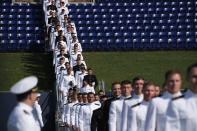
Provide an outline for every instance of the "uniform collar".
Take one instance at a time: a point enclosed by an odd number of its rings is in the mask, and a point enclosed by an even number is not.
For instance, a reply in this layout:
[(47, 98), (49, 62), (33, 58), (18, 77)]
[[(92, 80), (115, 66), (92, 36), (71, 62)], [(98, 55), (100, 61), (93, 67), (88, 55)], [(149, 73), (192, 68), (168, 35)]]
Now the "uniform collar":
[(90, 87), (89, 83), (86, 87), (85, 85), (84, 88), (89, 88)]
[(143, 100), (141, 104), (146, 105), (150, 104), (149, 103), (149, 101), (147, 101)]
[(121, 100), (125, 98), (125, 97), (121, 95), (121, 96), (117, 98), (120, 100)]
[(137, 95), (134, 93), (133, 97), (136, 99), (138, 99), (143, 100), (144, 96), (143, 94)]
[(60, 67), (66, 66), (64, 64), (60, 64), (57, 66), (62, 66)]
[(174, 98), (182, 95), (183, 94), (179, 91), (178, 93), (172, 94), (173, 99)]
[(19, 102), (18, 105), (24, 109), (24, 110), (28, 112), (32, 112), (32, 109), (34, 109), (30, 106), (22, 102)]
[(124, 98), (122, 99), (127, 99), (131, 98), (131, 95), (130, 95), (126, 97), (125, 96), (121, 96)]
[(77, 101), (73, 101), (72, 103), (74, 104), (78, 103), (78, 99)]
[(116, 97), (114, 98), (120, 98), (122, 96), (120, 95)]
[(167, 91), (163, 94), (164, 99), (165, 98), (174, 98), (182, 95), (180, 91), (178, 93), (172, 94)]
[(133, 97), (139, 98), (143, 97), (143, 94), (137, 95), (134, 93)]
[(67, 76), (72, 76), (72, 73), (70, 74), (67, 73)]
[(101, 104), (99, 100), (97, 100), (92, 103)]
[(94, 102), (90, 103), (87, 104), (91, 106), (94, 105)]

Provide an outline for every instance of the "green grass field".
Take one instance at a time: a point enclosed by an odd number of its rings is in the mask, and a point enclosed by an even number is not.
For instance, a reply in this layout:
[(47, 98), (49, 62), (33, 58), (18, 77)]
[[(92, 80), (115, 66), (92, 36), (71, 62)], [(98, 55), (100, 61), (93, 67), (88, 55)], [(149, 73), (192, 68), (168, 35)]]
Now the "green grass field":
[[(191, 64), (197, 62), (197, 51), (154, 51), (150, 52), (147, 51), (143, 52), (134, 51), (130, 52), (84, 52), (83, 54), (88, 67), (94, 68), (94, 72), (97, 76), (98, 80), (105, 80), (105, 86), (106, 90), (109, 90), (112, 82), (117, 81), (121, 81), (126, 79), (131, 80), (136, 76), (143, 76), (147, 80), (155, 82), (161, 86), (164, 80), (164, 75), (167, 70), (172, 69), (176, 69), (180, 71), (182, 75), (183, 83), (183, 88), (187, 87), (187, 83), (185, 82), (185, 78), (186, 68)], [(9, 90), (10, 86), (14, 84), (16, 81), (25, 76), (31, 75), (35, 75), (39, 77), (39, 87), (43, 90), (48, 90), (53, 89), (54, 83), (54, 79), (52, 66), (52, 57), (50, 53), (0, 53), (0, 90), (5, 91)]]
[(8, 91), (13, 84), (22, 78), (26, 76), (33, 75), (38, 76), (39, 80), (39, 82), (38, 87), (43, 90), (50, 90), (53, 88), (54, 82), (52, 63), (52, 58), (50, 54), (48, 53), (0, 53), (0, 90), (3, 91)]
[(95, 52), (85, 53), (84, 55), (86, 59), (88, 66), (93, 68), (99, 80), (104, 80), (105, 82), (105, 87), (109, 90), (113, 81), (121, 81), (126, 79), (131, 80), (136, 76), (141, 76), (145, 78), (145, 80), (153, 81), (161, 86), (163, 83), (164, 79), (164, 75), (166, 71), (172, 69), (176, 69), (180, 71), (183, 77), (182, 76), (183, 82), (183, 88), (187, 87), (187, 85), (185, 81), (185, 75), (187, 67), (191, 64), (195, 62), (197, 62), (197, 52), (195, 51), (166, 51), (144, 52), (139, 52), (136, 51), (132, 52)]

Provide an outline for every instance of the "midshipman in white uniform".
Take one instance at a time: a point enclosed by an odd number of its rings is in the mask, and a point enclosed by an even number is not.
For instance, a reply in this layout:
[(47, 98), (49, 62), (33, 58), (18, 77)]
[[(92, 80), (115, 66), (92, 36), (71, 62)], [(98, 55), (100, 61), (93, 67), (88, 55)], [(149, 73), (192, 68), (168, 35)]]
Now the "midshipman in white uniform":
[(141, 77), (135, 77), (133, 80), (134, 95), (129, 99), (125, 100), (123, 104), (122, 115), (121, 127), (121, 131), (126, 131), (127, 125), (128, 111), (132, 105), (139, 103), (143, 101), (143, 95), (142, 91), (144, 83), (144, 79)]
[(153, 98), (150, 102), (148, 108), (147, 117), (146, 115), (145, 131), (156, 131), (154, 130), (160, 131), (164, 131), (165, 129), (165, 125), (166, 113), (170, 100), (175, 97), (181, 96), (181, 94), (180, 90), (182, 81), (181, 80), (181, 76), (180, 72), (179, 72), (175, 70), (171, 70), (167, 72), (166, 71), (165, 79), (167, 86), (167, 91), (160, 97)]
[(121, 131), (122, 114), (122, 111), (124, 100), (129, 99), (131, 99), (131, 96), (132, 86), (130, 81), (126, 80), (121, 83), (121, 89), (122, 95), (119, 100), (114, 101), (110, 104), (109, 119), (108, 123), (109, 125), (109, 131)]
[(36, 99), (36, 93), (37, 89), (36, 84), (37, 86), (38, 81), (37, 77), (33, 76), (29, 76), (22, 79), (12, 86), (10, 92), (16, 95), (18, 102), (17, 106), (14, 108), (10, 115), (7, 123), (7, 127), (8, 131), (40, 131), (40, 127), (36, 124), (36, 121), (34, 117), (32, 112), (33, 108), (32, 108)]
[(185, 94), (181, 96), (174, 98), (170, 103), (166, 114), (167, 116), (166, 123), (166, 127), (165, 131), (196, 131), (197, 129), (197, 88), (197, 63), (192, 65), (187, 69), (187, 80), (189, 84), (189, 88)]
[(143, 91), (144, 96), (144, 100), (142, 102), (135, 104), (131, 106), (130, 107), (128, 111), (127, 126), (127, 131), (144, 131), (145, 121), (148, 107), (149, 103), (149, 100), (153, 97), (155, 96), (155, 86), (152, 82), (149, 82), (145, 83), (142, 91)]
[(99, 107), (100, 109), (100, 105), (96, 105), (98, 104), (94, 103), (95, 97), (94, 98), (94, 93), (90, 92), (89, 94), (88, 92), (88, 99), (89, 103), (82, 106), (81, 107), (79, 111), (79, 130), (82, 131), (91, 131), (91, 118), (94, 110), (98, 109)]

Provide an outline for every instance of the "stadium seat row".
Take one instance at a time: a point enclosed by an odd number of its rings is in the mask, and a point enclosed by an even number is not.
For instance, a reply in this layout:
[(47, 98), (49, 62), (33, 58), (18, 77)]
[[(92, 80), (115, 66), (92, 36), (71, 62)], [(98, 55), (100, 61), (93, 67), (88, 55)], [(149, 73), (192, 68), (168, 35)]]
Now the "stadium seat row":
[(157, 0), (139, 1), (123, 0), (102, 0), (98, 2), (93, 4), (85, 4), (81, 3), (75, 4), (69, 4), (69, 8), (70, 12), (69, 17), (75, 22), (79, 36), (79, 40), (80, 40), (84, 49), (115, 49), (119, 49), (128, 47), (130, 49), (139, 49), (143, 48), (148, 49), (157, 49), (161, 48), (164, 49), (168, 49), (197, 48), (197, 38), (196, 40), (197, 32), (197, 15), (196, 11), (197, 3), (195, 0), (190, 0), (186, 1), (180, 0), (181, 1), (174, 0), (170, 1), (166, 0), (163, 1)]
[(31, 50), (43, 51), (45, 46), (44, 35), (44, 30), (43, 25), (44, 23), (42, 9), (42, 4), (19, 3), (12, 3), (8, 0), (8, 1), (4, 0), (0, 1), (0, 13), (1, 11), (0, 18), (0, 51), (19, 51), (24, 50), (33, 51)]

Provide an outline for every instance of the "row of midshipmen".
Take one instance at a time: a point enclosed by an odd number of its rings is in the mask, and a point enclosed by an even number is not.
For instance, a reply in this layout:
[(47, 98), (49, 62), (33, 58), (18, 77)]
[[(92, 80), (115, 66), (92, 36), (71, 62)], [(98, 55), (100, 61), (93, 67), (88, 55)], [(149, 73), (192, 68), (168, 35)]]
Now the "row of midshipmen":
[[(92, 69), (90, 68), (86, 71), (87, 67), (82, 55), (82, 49), (81, 45), (78, 41), (77, 38), (77, 34), (75, 25), (68, 17), (68, 10), (66, 15), (63, 13), (65, 9), (60, 10), (56, 8), (57, 4), (56, 3), (52, 1), (48, 1), (52, 3), (47, 5), (50, 7), (48, 8), (47, 9), (46, 17), (45, 17), (47, 28), (49, 39), (50, 47), (54, 52), (53, 64), (54, 64), (56, 76), (56, 85), (58, 89), (57, 91), (59, 98), (58, 100), (60, 100), (62, 104), (61, 103), (62, 115), (62, 121), (67, 124), (65, 125), (70, 125), (70, 123), (69, 119), (74, 117), (70, 117), (70, 107), (67, 107), (73, 105), (69, 103), (70, 96), (70, 91), (74, 88), (75, 92), (88, 93), (95, 93), (94, 87), (95, 88), (96, 88), (98, 84), (98, 82), (96, 76), (92, 74)], [(94, 104), (90, 104), (84, 103), (84, 107), (88, 106), (88, 110), (90, 106), (90, 112), (92, 112), (98, 105), (98, 108), (100, 104), (101, 103), (97, 102), (96, 107)], [(60, 1), (60, 6), (65, 4), (62, 2), (64, 1)], [(80, 113), (76, 113), (78, 117), (78, 115)], [(67, 8), (66, 6), (63, 8)], [(77, 121), (78, 123), (78, 120), (74, 120)], [(88, 117), (91, 118), (91, 116)], [(58, 16), (56, 15), (59, 14)], [(73, 119), (72, 122), (73, 124)]]
[[(127, 81), (122, 81), (121, 85), (117, 84), (115, 85), (120, 87), (122, 92), (120, 96), (117, 96), (108, 103), (108, 108), (110, 104), (109, 115), (105, 114), (103, 116), (108, 116), (103, 119), (104, 123), (103, 124), (105, 129), (102, 129), (102, 131), (108, 130), (111, 131), (156, 131), (154, 130), (161, 131), (197, 131), (197, 115), (196, 117), (197, 111), (197, 64), (193, 64), (188, 68), (186, 77), (189, 84), (188, 89), (184, 91), (180, 91), (182, 84), (181, 73), (175, 70), (171, 70), (165, 73), (165, 85), (162, 92), (161, 96), (155, 97), (154, 93), (155, 87), (153, 83), (149, 82), (144, 83), (144, 80), (141, 78), (134, 79), (133, 84), (134, 91), (134, 95), (131, 96), (132, 87), (131, 82)], [(105, 125), (106, 122), (109, 125)]]
[[(67, 2), (63, 0), (57, 1), (50, 0), (45, 2), (44, 1), (43, 7), (45, 11), (45, 20), (46, 22), (49, 39), (49, 41), (51, 48), (54, 52), (53, 62), (56, 75), (56, 83), (58, 90), (60, 90), (59, 96), (63, 103), (66, 103), (66, 99), (68, 92), (69, 89), (73, 87), (77, 88), (78, 92), (95, 92), (93, 87), (96, 87), (98, 84), (96, 77), (91, 73), (93, 69), (89, 69), (88, 72), (86, 71), (87, 67), (82, 54), (82, 49), (81, 45), (78, 41), (77, 38), (77, 34), (75, 24), (68, 17), (68, 13)], [(88, 75), (86, 81), (83, 81), (85, 75)], [(82, 83), (87, 83), (88, 80), (88, 85)], [(86, 87), (81, 89), (80, 90), (81, 87)]]
[[(108, 98), (104, 95), (104, 92), (102, 91), (99, 92), (99, 95), (95, 95), (95, 94), (91, 92), (87, 93), (77, 93), (75, 89), (74, 92), (71, 88), (69, 91), (69, 95), (67, 98), (69, 103), (65, 104), (64, 110), (62, 115), (63, 125), (65, 125), (65, 130), (71, 130), (90, 131), (91, 126), (92, 122), (91, 122), (94, 117), (92, 116), (95, 114), (92, 112), (98, 109), (101, 109), (101, 102), (103, 105), (104, 101)], [(94, 122), (95, 123), (98, 121)]]
[[(92, 105), (97, 107), (97, 103), (99, 105), (99, 101), (92, 102), (93, 93), (89, 93), (88, 95), (88, 99), (87, 98), (87, 94), (78, 94), (78, 101), (77, 99), (75, 90), (73, 94), (73, 89), (70, 89), (69, 92), (68, 102), (65, 106), (64, 114), (62, 114), (62, 118), (67, 130), (75, 129), (77, 130), (84, 131), (82, 130), (88, 131), (92, 130), (93, 131), (106, 131), (111, 127), (110, 129), (112, 129), (119, 130), (118, 125), (120, 126), (121, 118), (121, 108), (123, 105), (123, 101), (124, 99), (129, 101), (132, 98), (132, 102), (135, 106), (136, 102), (137, 104), (145, 99), (147, 100), (147, 101), (153, 97), (157, 96), (160, 92), (159, 87), (154, 84), (150, 82), (149, 82), (144, 85), (144, 81), (145, 80), (141, 77), (135, 77), (133, 80), (134, 93), (133, 94), (131, 98), (131, 96), (132, 86), (130, 81), (126, 80), (121, 82), (122, 83), (116, 82), (115, 81), (112, 85), (112, 89), (113, 97), (108, 99), (106, 102), (103, 101), (107, 99), (106, 95), (104, 98), (104, 92), (100, 91), (99, 92), (100, 99), (102, 106), (99, 108), (95, 110), (95, 108), (91, 108)], [(115, 122), (116, 124), (108, 127), (108, 123), (109, 117), (110, 115), (110, 122), (115, 121), (119, 122), (117, 123)], [(128, 109), (124, 107), (125, 111), (124, 112), (128, 111)], [(115, 106), (112, 101), (117, 102)], [(89, 99), (90, 103), (86, 104)], [(126, 116), (127, 119), (127, 114), (122, 113)], [(82, 99), (83, 97), (83, 103), (81, 103)], [(111, 101), (112, 103), (110, 108), (110, 105)], [(85, 125), (81, 124), (79, 123), (84, 123)], [(71, 98), (73, 98), (73, 102), (72, 100)], [(83, 108), (85, 109), (83, 112)], [(84, 113), (86, 114), (88, 115), (84, 115)], [(125, 131), (127, 128), (126, 126)], [(125, 121), (127, 121), (126, 118)]]
[[(75, 65), (80, 65), (82, 62), (85, 67), (87, 66), (83, 60), (81, 44), (78, 42), (77, 37), (75, 25), (67, 16), (69, 14), (67, 6), (68, 2), (67, 0), (57, 0), (56, 2), (53, 0), (45, 0), (43, 3), (43, 8), (45, 12), (45, 19), (47, 31), (49, 37), (50, 49), (54, 51), (54, 58), (53, 63), (55, 68), (55, 72), (57, 77), (61, 73), (59, 72), (65, 68), (65, 62), (70, 62), (72, 68), (76, 67), (76, 72), (80, 69)], [(11, 91), (12, 93), (16, 94), (17, 99), (19, 102), (10, 115), (8, 121), (7, 125), (8, 131), (14, 131), (18, 130), (23, 131), (39, 131), (44, 125), (42, 119), (42, 112), (39, 104), (38, 103), (40, 95), (37, 91), (37, 87), (36, 87), (38, 80), (35, 76), (31, 76), (23, 79), (18, 82), (12, 86)], [(59, 67), (62, 66), (63, 68)]]
[[(165, 87), (160, 97), (156, 97), (158, 94), (155, 85), (151, 82), (144, 82), (143, 78), (139, 77), (133, 78), (133, 83), (134, 93), (131, 97), (132, 86), (131, 82), (127, 80), (121, 82), (121, 84), (117, 82), (112, 85), (113, 98), (107, 100), (101, 107), (98, 101), (95, 101), (94, 93), (88, 93), (88, 101), (87, 98), (87, 93), (82, 94), (83, 102), (78, 93), (78, 103), (77, 100), (77, 95), (76, 91), (69, 94), (68, 98), (68, 102), (65, 106), (64, 110), (63, 119), (67, 129), (70, 130), (71, 124), (73, 129), (77, 129), (83, 131), (95, 130), (106, 131), (104, 130), (125, 131), (139, 130), (146, 131), (183, 131), (187, 130), (192, 131), (197, 131), (197, 119), (196, 115), (197, 111), (197, 63), (188, 67), (186, 76), (189, 86), (186, 92), (181, 93), (180, 90), (182, 81), (180, 72), (173, 70), (166, 72), (165, 77)], [(11, 114), (8, 120), (8, 131), (20, 130), (21, 131), (32, 130), (39, 131), (41, 124), (35, 118), (32, 112), (36, 97), (37, 86), (36, 86), (38, 81), (36, 77), (31, 76), (23, 79), (18, 82), (11, 88), (11, 92), (15, 94), (19, 102)], [(71, 103), (71, 96), (73, 93), (73, 103)], [(99, 115), (94, 113), (100, 109)], [(93, 124), (96, 122), (100, 124)], [(72, 115), (74, 113), (77, 115)]]

